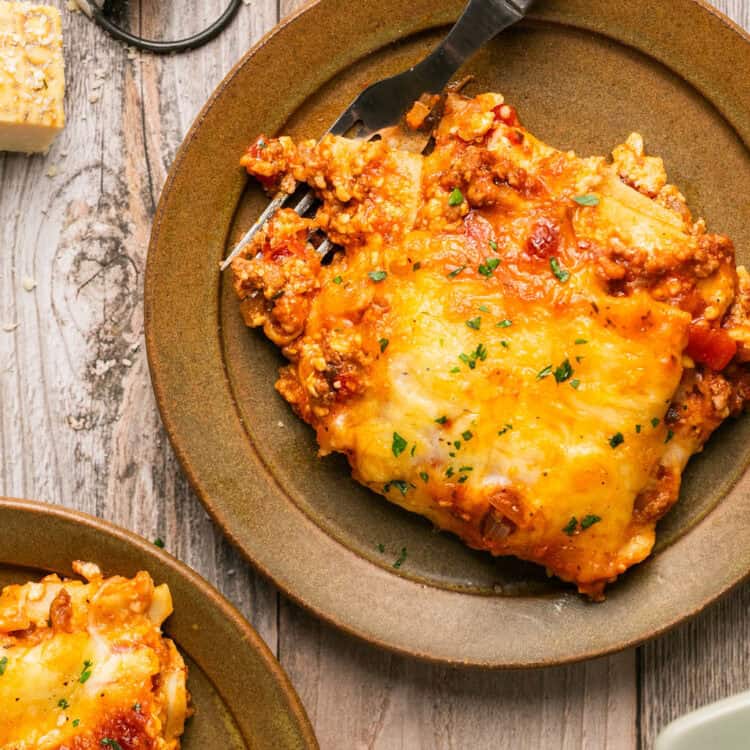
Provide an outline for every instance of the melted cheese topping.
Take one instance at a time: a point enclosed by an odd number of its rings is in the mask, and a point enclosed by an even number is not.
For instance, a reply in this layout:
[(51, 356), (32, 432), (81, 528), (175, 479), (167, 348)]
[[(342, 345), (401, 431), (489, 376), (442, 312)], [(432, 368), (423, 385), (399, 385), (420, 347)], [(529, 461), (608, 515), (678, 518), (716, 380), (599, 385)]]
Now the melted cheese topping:
[[(732, 363), (747, 320), (722, 327), (736, 312), (737, 277), (731, 241), (705, 232), (704, 222), (693, 222), (682, 195), (667, 182), (661, 160), (646, 156), (637, 134), (615, 150), (614, 163), (555, 151), (523, 129), (500, 95), (486, 94), (472, 100), (450, 95), (429, 157), (398, 150), (388, 138), (370, 143), (327, 137), (319, 143), (258, 139), (242, 162), (270, 188), (291, 189), (300, 179), (314, 186), (323, 203), (313, 221), (286, 210), (277, 214), (232, 267), (247, 325), (261, 326), (291, 360), (279, 379), (278, 390), (316, 430), (322, 453), (344, 452), (358, 481), (481, 549), (535, 561), (597, 599), (605, 584), (650, 554), (656, 522), (677, 498), (680, 475), (688, 459), (725, 417), (743, 407), (747, 374)], [(345, 250), (323, 266), (307, 236), (318, 227)]]
[(73, 566), (90, 580), (86, 583), (49, 576), (38, 583), (6, 587), (0, 595), (0, 745), (3, 750), (80, 750), (103, 747), (148, 748), (155, 750), (177, 750), (187, 713), (186, 666), (172, 642), (161, 635), (160, 625), (173, 609), (167, 585), (155, 587), (148, 573), (140, 572), (132, 580), (119, 577), (103, 579), (95, 565), (78, 563)]

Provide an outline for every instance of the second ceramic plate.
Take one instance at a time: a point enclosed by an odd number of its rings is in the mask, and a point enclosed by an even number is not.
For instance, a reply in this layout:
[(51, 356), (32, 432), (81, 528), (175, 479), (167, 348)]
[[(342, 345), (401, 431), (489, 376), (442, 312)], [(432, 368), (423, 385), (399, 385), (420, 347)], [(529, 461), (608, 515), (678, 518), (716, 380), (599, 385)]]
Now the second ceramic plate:
[(165, 624), (166, 634), (174, 640), (189, 667), (188, 685), (196, 712), (187, 724), (182, 744), (183, 750), (316, 750), (318, 746), (304, 710), (290, 682), (262, 640), (238, 612), (209, 585), (186, 567), (147, 541), (95, 518), (65, 509), (24, 500), (0, 498), (0, 528), (4, 533), (0, 548), (0, 586), (38, 579), (51, 572), (72, 578), (71, 562), (77, 559), (97, 563), (105, 574), (131, 576), (140, 570), (148, 571), (157, 584), (167, 583), (172, 594), (175, 610)]
[[(680, 504), (660, 528), (659, 545), (653, 557), (609, 589), (606, 603), (591, 605), (532, 566), (473, 552), (448, 535), (434, 534), (428, 522), (403, 512), (353, 482), (344, 459), (317, 459), (314, 437), (273, 390), (282, 357), (261, 335), (244, 328), (228, 279), (219, 275), (218, 262), (267, 201), (255, 185), (248, 185), (237, 163), (242, 151), (261, 132), (319, 136), (366, 84), (412, 65), (434, 46), (461, 11), (462, 0), (381, 0), (376, 3), (321, 0), (275, 31), (245, 57), (220, 86), (182, 145), (159, 205), (148, 259), (146, 297), (147, 343), (155, 391), (168, 433), (189, 477), (212, 516), (244, 554), (289, 595), (329, 621), (376, 644), (429, 659), (487, 666), (526, 666), (559, 663), (610, 652), (654, 636), (706, 606), (750, 571), (750, 479), (745, 472), (750, 456), (750, 420), (727, 424), (689, 468)], [(643, 133), (649, 150), (663, 156), (672, 179), (686, 191), (690, 205), (716, 229), (733, 237), (739, 250), (750, 250), (750, 230), (745, 201), (750, 189), (750, 79), (736, 72), (750, 69), (750, 43), (730, 22), (694, 0), (654, 3), (649, 0), (539, 0), (533, 18), (499, 36), (472, 61), (465, 72), (475, 75), (473, 90), (502, 91), (532, 131), (558, 148), (574, 148), (581, 154), (606, 154), (633, 130)], [(397, 569), (392, 565), (405, 548), (407, 560)]]

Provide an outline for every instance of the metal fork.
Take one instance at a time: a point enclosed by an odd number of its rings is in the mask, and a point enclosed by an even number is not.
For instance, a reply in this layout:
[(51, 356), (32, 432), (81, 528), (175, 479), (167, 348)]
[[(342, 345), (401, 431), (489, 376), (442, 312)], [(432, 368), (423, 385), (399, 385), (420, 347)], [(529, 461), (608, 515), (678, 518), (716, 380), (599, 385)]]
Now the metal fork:
[[(500, 32), (523, 18), (534, 0), (469, 0), (462, 14), (445, 39), (428, 57), (407, 71), (375, 83), (363, 91), (326, 132), (341, 137), (358, 125), (355, 137), (368, 139), (384, 128), (396, 125), (421, 95), (440, 93), (460, 67), (481, 47)], [(255, 223), (237, 244), (221, 266), (223, 271), (274, 214), (288, 203), (294, 193), (281, 192), (275, 196)], [(293, 209), (300, 215), (306, 213), (316, 201), (313, 189), (308, 189), (299, 198)], [(317, 251), (324, 256), (333, 246), (326, 238)]]

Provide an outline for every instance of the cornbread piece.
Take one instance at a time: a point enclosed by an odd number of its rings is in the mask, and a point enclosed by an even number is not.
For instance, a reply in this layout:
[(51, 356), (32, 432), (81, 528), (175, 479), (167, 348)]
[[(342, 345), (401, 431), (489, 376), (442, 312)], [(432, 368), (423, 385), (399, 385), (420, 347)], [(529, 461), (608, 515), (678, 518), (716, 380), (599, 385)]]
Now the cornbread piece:
[(63, 62), (61, 21), (59, 12), (53, 7), (20, 2), (4, 2), (0, 0), (0, 151), (42, 152), (47, 150), (64, 125), (63, 99), (64, 95), (64, 66)]
[[(469, 99), (449, 93), (434, 134), (434, 150), (426, 156), (399, 150), (385, 139), (373, 142), (325, 136), (320, 142), (260, 137), (241, 162), (271, 193), (306, 182), (322, 202), (313, 220), (288, 209), (278, 212), (231, 265), (246, 324), (262, 328), (288, 359), (276, 388), (317, 433), (321, 454), (345, 453), (356, 480), (481, 550), (534, 561), (594, 599), (602, 598), (605, 585), (648, 556), (654, 544), (656, 523), (676, 501), (685, 464), (725, 419), (742, 411), (750, 392), (750, 275), (736, 268), (733, 243), (692, 218), (682, 193), (668, 181), (662, 160), (645, 154), (643, 139), (635, 133), (614, 151), (613, 161), (558, 151), (533, 137), (498, 93)], [(318, 228), (342, 249), (324, 264), (308, 238)], [(420, 125), (425, 111), (412, 110), (411, 124)]]

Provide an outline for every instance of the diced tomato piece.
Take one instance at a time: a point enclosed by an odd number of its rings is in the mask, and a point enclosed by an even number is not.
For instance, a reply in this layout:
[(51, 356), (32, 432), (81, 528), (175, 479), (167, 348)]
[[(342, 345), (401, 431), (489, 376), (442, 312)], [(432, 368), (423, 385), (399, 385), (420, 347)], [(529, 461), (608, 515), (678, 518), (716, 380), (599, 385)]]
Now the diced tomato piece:
[(695, 361), (706, 365), (714, 371), (721, 371), (727, 366), (735, 355), (737, 350), (737, 343), (722, 328), (712, 328), (704, 323), (694, 323), (690, 325), (688, 345), (685, 352)]

